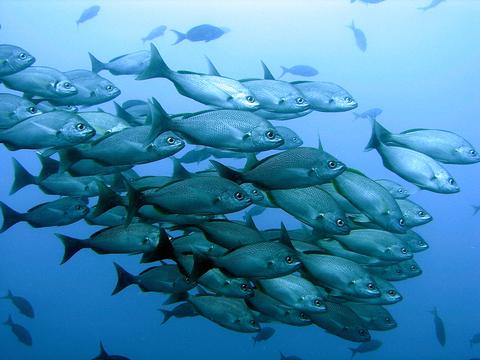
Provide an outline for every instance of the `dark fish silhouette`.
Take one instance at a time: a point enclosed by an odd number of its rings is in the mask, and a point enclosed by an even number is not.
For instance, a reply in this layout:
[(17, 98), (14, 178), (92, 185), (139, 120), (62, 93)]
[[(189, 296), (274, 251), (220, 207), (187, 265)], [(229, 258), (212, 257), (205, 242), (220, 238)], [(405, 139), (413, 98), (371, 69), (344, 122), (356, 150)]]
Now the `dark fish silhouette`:
[(436, 336), (441, 346), (445, 346), (446, 340), (446, 335), (443, 320), (439, 317), (436, 306), (431, 312), (432, 313), (434, 317), (434, 321)]
[(222, 28), (207, 24), (201, 24), (203, 25), (196, 26), (192, 28), (186, 33), (182, 33), (175, 30), (170, 30), (177, 35), (177, 40), (173, 45), (177, 44), (186, 39), (190, 41), (195, 42), (203, 41), (208, 42), (217, 39), (222, 36), (226, 33), (231, 31), (227, 28), (222, 27)]
[(357, 47), (363, 52), (365, 52), (367, 48), (367, 42), (366, 37), (362, 30), (361, 30), (356, 27), (355, 26), (354, 21), (352, 21), (351, 25), (347, 26), (347, 27), (351, 29), (354, 35)]
[(291, 355), (293, 356), (285, 356), (281, 351), (280, 354), (280, 360), (302, 360), (302, 358), (295, 356)]
[(95, 17), (98, 13), (100, 9), (100, 6), (96, 5), (94, 5), (84, 10), (80, 16), (80, 17), (76, 22), (78, 27), (79, 24), (91, 19)]
[(32, 346), (32, 338), (28, 330), (24, 327), (20, 325), (13, 322), (11, 315), (9, 315), (8, 319), (4, 323), (4, 325), (10, 326), (12, 331), (21, 343), (22, 343), (28, 346)]
[(480, 210), (480, 206), (474, 205), (472, 205), (472, 206), (474, 210), (473, 216), (474, 215), (476, 215)]
[(257, 342), (264, 341), (265, 341), (271, 338), (275, 333), (275, 329), (274, 329), (270, 327), (263, 327), (256, 335), (252, 337), (253, 341), (253, 345), (255, 346)]
[(28, 317), (33, 318), (35, 317), (34, 312), (34, 310), (32, 306), (28, 300), (22, 297), (13, 295), (13, 293), (9, 290), (8, 289), (8, 294), (5, 296), (1, 298), (3, 299), (7, 299), (11, 301), (19, 310), (22, 314)]
[(119, 355), (109, 355), (106, 351), (104, 347), (102, 342), (100, 342), (100, 354), (91, 360), (130, 360), (127, 357)]
[(160, 25), (162, 26), (159, 26), (150, 31), (150, 33), (146, 36), (142, 38), (142, 40), (145, 44), (146, 41), (150, 41), (156, 38), (164, 35), (165, 31), (168, 28), (164, 25)]
[(378, 349), (382, 346), (382, 342), (374, 339), (370, 341), (365, 343), (361, 344), (355, 348), (348, 348), (352, 351), (352, 355), (351, 358), (352, 358), (358, 353), (364, 353), (374, 351)]

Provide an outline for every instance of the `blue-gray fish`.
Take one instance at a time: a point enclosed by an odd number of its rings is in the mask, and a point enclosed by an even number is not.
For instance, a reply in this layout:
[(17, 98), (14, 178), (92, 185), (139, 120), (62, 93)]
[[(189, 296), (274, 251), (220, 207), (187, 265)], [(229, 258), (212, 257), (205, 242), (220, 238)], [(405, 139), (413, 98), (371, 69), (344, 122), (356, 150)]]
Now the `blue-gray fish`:
[(284, 144), (276, 148), (276, 150), (286, 150), (299, 147), (303, 145), (303, 141), (299, 135), (296, 132), (289, 128), (284, 126), (277, 126), (275, 127), (279, 134), (283, 139), (284, 140)]
[(446, 335), (444, 323), (442, 319), (438, 314), (437, 308), (435, 306), (432, 311), (430, 311), (434, 318), (434, 323), (436, 336), (438, 341), (442, 347), (445, 346), (446, 342)]
[(32, 55), (22, 48), (14, 45), (0, 44), (0, 77), (10, 75), (20, 71), (32, 65), (36, 60)]
[(198, 283), (218, 295), (240, 298), (246, 298), (254, 296), (254, 289), (251, 283), (248, 279), (236, 277), (232, 277), (227, 275), (219, 269), (214, 268), (210, 270), (198, 279)]
[(323, 112), (342, 112), (349, 111), (356, 108), (358, 104), (351, 94), (346, 90), (337, 84), (329, 82), (311, 81), (296, 81), (291, 83), (304, 95), (312, 110)]
[(407, 189), (401, 185), (393, 181), (386, 179), (377, 179), (379, 180), (375, 180), (375, 181), (389, 191), (390, 194), (396, 199), (404, 199), (410, 196), (411, 195), (408, 189)]
[(262, 327), (258, 334), (253, 337), (252, 336), (253, 341), (253, 345), (255, 346), (257, 342), (266, 341), (272, 337), (275, 333), (275, 329), (274, 329), (270, 327)]
[(116, 57), (112, 59), (108, 62), (104, 63), (100, 61), (93, 55), (89, 53), (90, 60), (91, 62), (92, 72), (97, 73), (103, 70), (108, 70), (111, 74), (116, 75), (137, 75), (142, 73), (148, 67), (150, 60), (151, 55), (150, 51), (144, 50), (126, 54)]
[(0, 202), (0, 207), (3, 217), (3, 224), (0, 233), (5, 231), (16, 223), (24, 221), (36, 228), (41, 227), (60, 226), (72, 224), (84, 218), (88, 212), (87, 204), (81, 199), (68, 197), (66, 198), (61, 198), (54, 201), (40, 204), (28, 210), (27, 213), (20, 213), (12, 209), (2, 202)]
[(158, 37), (163, 36), (167, 28), (165, 25), (161, 25), (153, 29), (149, 32), (149, 34), (142, 38), (142, 42), (145, 43), (146, 41), (150, 41)]
[(370, 109), (365, 111), (361, 113), (358, 113), (354, 112), (355, 119), (360, 119), (358, 118), (364, 119), (368, 119), (375, 120), (381, 113), (382, 115), (383, 110), (379, 108), (372, 108)]
[(380, 305), (367, 304), (363, 304), (352, 302), (348, 302), (343, 304), (346, 305), (351, 309), (362, 319), (364, 324), (370, 330), (385, 331), (393, 329), (399, 326), (389, 311), (384, 307)]
[(353, 19), (351, 25), (347, 26), (347, 27), (351, 29), (353, 33), (357, 47), (363, 52), (365, 52), (367, 48), (367, 40), (365, 35), (362, 30), (358, 29), (360, 28), (355, 27), (355, 26)]
[(203, 24), (194, 27), (187, 31), (187, 33), (182, 33), (175, 30), (170, 30), (177, 35), (177, 40), (173, 45), (177, 44), (185, 40), (188, 40), (193, 42), (197, 42), (201, 41), (208, 42), (219, 38), (231, 30), (227, 28), (223, 27), (218, 27), (213, 25), (207, 24)]
[(35, 316), (34, 310), (32, 305), (31, 304), (26, 298), (20, 296), (14, 295), (9, 289), (7, 295), (0, 298), (1, 299), (3, 299), (10, 300), (15, 307), (24, 315), (30, 318), (34, 318)]
[(31, 335), (27, 329), (21, 325), (18, 324), (13, 322), (11, 315), (9, 315), (8, 319), (2, 324), (9, 326), (14, 334), (20, 342), (28, 346), (32, 346), (32, 339)]
[(91, 111), (87, 112), (77, 113), (94, 128), (96, 133), (92, 140), (92, 141), (96, 141), (109, 134), (118, 132), (131, 126), (124, 120), (118, 117), (108, 113), (101, 111)]
[(0, 96), (0, 129), (4, 129), (9, 128), (26, 119), (30, 117), (42, 114), (42, 112), (35, 104), (28, 100), (24, 98), (11, 94), (2, 93)]
[(185, 96), (207, 105), (210, 105), (225, 109), (232, 109), (252, 111), (257, 110), (260, 105), (253, 93), (248, 87), (236, 80), (220, 76), (180, 71), (174, 71), (169, 68), (162, 58), (155, 46), (151, 43), (151, 56), (150, 63), (147, 69), (137, 77), (137, 80), (143, 80), (153, 78), (165, 78), (173, 82), (178, 92)]
[(303, 359), (299, 357), (294, 355), (285, 356), (281, 351), (280, 353), (280, 360), (301, 360)]
[(402, 211), (405, 221), (405, 225), (410, 228), (417, 226), (423, 225), (433, 220), (432, 216), (422, 207), (414, 202), (407, 199), (396, 199), (397, 203)]
[(26, 93), (29, 96), (36, 96), (51, 99), (70, 96), (77, 93), (77, 89), (68, 78), (65, 74), (53, 68), (36, 66), (32, 66), (21, 71), (8, 76), (2, 77), (1, 81), (8, 88)]
[(120, 355), (112, 355), (108, 354), (104, 347), (102, 342), (100, 342), (100, 353), (94, 358), (91, 360), (130, 360), (130, 359), (124, 356)]
[(77, 21), (76, 22), (77, 26), (81, 23), (82, 23), (93, 18), (97, 16), (97, 15), (100, 10), (100, 6), (96, 5), (94, 5), (84, 10)]
[(50, 101), (45, 100), (43, 101), (38, 102), (36, 106), (39, 111), (44, 112), (59, 111), (74, 112), (78, 112), (78, 107), (73, 105), (64, 105), (66, 106), (52, 104)]
[[(352, 353), (351, 359), (358, 353), (365, 353), (374, 351), (378, 350), (382, 345), (382, 342), (378, 340), (373, 339), (368, 342), (363, 343), (358, 346), (355, 348), (349, 348), (349, 349)], [(354, 1), (356, 0), (352, 0), (352, 2)]]
[(418, 7), (417, 9), (424, 11), (430, 10), (431, 9), (437, 6), (441, 3), (447, 0), (432, 0), (430, 4), (423, 7)]
[(280, 76), (280, 78), (286, 74), (288, 73), (293, 75), (297, 75), (306, 77), (310, 77), (318, 75), (318, 70), (310, 66), (306, 65), (296, 65), (289, 68), (282, 66), (281, 65), (282, 73)]

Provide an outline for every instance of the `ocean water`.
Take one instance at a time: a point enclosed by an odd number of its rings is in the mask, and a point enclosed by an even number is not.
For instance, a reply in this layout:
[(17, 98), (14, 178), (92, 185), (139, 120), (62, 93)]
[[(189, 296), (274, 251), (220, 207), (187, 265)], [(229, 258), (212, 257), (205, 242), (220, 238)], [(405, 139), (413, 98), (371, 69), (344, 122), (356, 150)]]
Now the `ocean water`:
[[(172, 47), (175, 37), (171, 31), (153, 41), (171, 68), (203, 72), (207, 70), (204, 54), (211, 59), (223, 75), (238, 79), (263, 76), (260, 59), (279, 77), (282, 65), (309, 64), (320, 71), (314, 79), (335, 82), (349, 91), (359, 103), (359, 112), (378, 106), (384, 112), (377, 119), (394, 132), (415, 128), (435, 128), (449, 130), (464, 136), (478, 149), (480, 145), (480, 126), (478, 122), (480, 49), (478, 45), (480, 2), (473, 0), (448, 0), (425, 13), (416, 8), (428, 4), (428, 0), (387, 0), (379, 4), (351, 3), (347, 0), (241, 0), (219, 1), (197, 0), (128, 1), (45, 1), (1, 0), (0, 5), (0, 42), (22, 46), (37, 58), (36, 65), (50, 66), (61, 70), (90, 69), (88, 51), (104, 61), (125, 53), (149, 48), (149, 42), (142, 44), (141, 38), (156, 26), (163, 25), (183, 32), (196, 25), (207, 23), (230, 28), (231, 32), (209, 43), (185, 41)], [(0, 236), (0, 293), (9, 290), (30, 299), (37, 316), (33, 320), (20, 316), (9, 302), (0, 300), (0, 320), (11, 314), (32, 333), (33, 347), (21, 345), (6, 326), (0, 326), (0, 360), (90, 359), (97, 355), (99, 340), (103, 341), (108, 352), (138, 359), (280, 359), (279, 351), (305, 359), (350, 359), (350, 348), (357, 344), (336, 337), (315, 326), (296, 328), (274, 323), (276, 333), (269, 341), (252, 346), (251, 335), (228, 331), (203, 318), (173, 319), (161, 326), (162, 315), (158, 310), (166, 295), (143, 292), (133, 286), (115, 296), (109, 296), (117, 280), (112, 262), (117, 262), (133, 273), (147, 268), (138, 264), (138, 256), (99, 255), (84, 249), (62, 266), (63, 245), (53, 234), (57, 232), (86, 239), (94, 228), (81, 222), (62, 228), (34, 229), (22, 222)], [(423, 271), (422, 276), (395, 283), (405, 300), (389, 308), (399, 327), (387, 332), (372, 332), (372, 337), (384, 343), (377, 352), (357, 355), (359, 359), (408, 359), (448, 360), (480, 357), (480, 345), (470, 346), (468, 341), (473, 334), (480, 331), (479, 290), (480, 270), (479, 217), (473, 217), (471, 205), (480, 203), (480, 168), (478, 164), (469, 166), (447, 165), (462, 189), (459, 194), (445, 195), (416, 190), (411, 199), (425, 207), (435, 220), (417, 230), (430, 243), (430, 249), (415, 256)], [(371, 131), (370, 123), (363, 119), (354, 120), (353, 112), (335, 113), (314, 112), (304, 117), (275, 124), (289, 126), (302, 136), (306, 146), (316, 146), (318, 132), (326, 150), (350, 166), (359, 169), (372, 178), (389, 178), (415, 189), (384, 168), (377, 152), (363, 152)], [(205, 106), (178, 94), (171, 83), (163, 79), (135, 81), (133, 76), (116, 76), (101, 72), (123, 91), (116, 101), (155, 97), (171, 113), (204, 110)], [(0, 200), (22, 212), (39, 203), (55, 199), (31, 185), (12, 196), (8, 195), (13, 176), (11, 157), (15, 156), (33, 175), (39, 172), (39, 163), (33, 151), (10, 152), (2, 146), (0, 150)], [(278, 210), (269, 210), (254, 219), (260, 229), (277, 228), (282, 220), (290, 228), (298, 227), (298, 221)], [(171, 173), (171, 161), (165, 160), (135, 167), (141, 175), (167, 175)], [(431, 310), (435, 305), (446, 325), (447, 344), (442, 348), (436, 340)], [(366, 34), (368, 46), (364, 53), (357, 48), (349, 25), (353, 21)], [(84, 9), (95, 4), (102, 6), (98, 16), (78, 26), (74, 23)], [(208, 163), (187, 167), (191, 170), (205, 169)], [(108, 111), (114, 111), (111, 102), (98, 106)], [(285, 80), (295, 81), (301, 78), (286, 74)], [(221, 161), (238, 166), (237, 161)], [(242, 218), (240, 212), (230, 218)], [(0, 85), (0, 92), (10, 92)]]

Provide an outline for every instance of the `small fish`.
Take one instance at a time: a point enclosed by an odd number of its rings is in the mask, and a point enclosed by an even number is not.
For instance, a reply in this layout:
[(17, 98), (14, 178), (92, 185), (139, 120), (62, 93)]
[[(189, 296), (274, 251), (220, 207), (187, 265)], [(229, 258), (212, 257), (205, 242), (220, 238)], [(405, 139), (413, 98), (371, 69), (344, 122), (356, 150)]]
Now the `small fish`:
[(311, 81), (297, 81), (290, 83), (293, 85), (304, 95), (312, 110), (323, 112), (345, 112), (357, 108), (358, 104), (351, 94), (347, 92), (344, 88), (334, 83), (329, 82)]
[(50, 101), (45, 100), (43, 101), (38, 102), (36, 106), (38, 110), (44, 113), (46, 112), (59, 111), (63, 111), (77, 113), (79, 109), (78, 108), (77, 106), (71, 105), (64, 105), (66, 106), (52, 104)]
[(351, 29), (355, 38), (355, 41), (358, 48), (363, 52), (365, 52), (367, 48), (367, 40), (365, 35), (362, 30), (358, 29), (355, 25), (353, 19), (351, 25), (347, 26), (347, 27)]
[(346, 305), (356, 313), (363, 321), (366, 327), (370, 330), (385, 331), (393, 329), (397, 327), (397, 322), (393, 318), (389, 311), (384, 307), (380, 305), (365, 304), (361, 304), (353, 302), (348, 302), (343, 305)]
[[(368, 342), (360, 344), (360, 345), (355, 348), (349, 348), (349, 349), (352, 353), (351, 359), (358, 353), (365, 353), (375, 351), (379, 349), (382, 345), (382, 342), (378, 340), (373, 339)], [(356, 0), (352, 0), (353, 3)], [(372, 1), (374, 0), (369, 0)], [(384, 0), (379, 0), (382, 1)]]
[(418, 7), (417, 9), (419, 10), (426, 11), (431, 9), (437, 6), (441, 3), (447, 0), (432, 0), (430, 4), (426, 6), (422, 7)]
[(281, 352), (280, 353), (280, 360), (301, 360), (303, 359), (299, 357), (294, 355), (286, 356)]
[(13, 294), (9, 289), (7, 295), (0, 298), (1, 299), (3, 299), (10, 300), (17, 309), (24, 315), (30, 318), (34, 318), (35, 316), (33, 307), (29, 301), (25, 298), (20, 296), (13, 295)]
[(430, 311), (434, 317), (434, 323), (436, 336), (438, 341), (442, 347), (444, 347), (446, 343), (446, 335), (445, 328), (443, 320), (439, 317), (436, 306), (432, 311)]
[(303, 145), (303, 141), (298, 134), (291, 129), (287, 127), (283, 126), (277, 126), (275, 127), (278, 132), (280, 136), (284, 140), (284, 144), (276, 148), (276, 150), (286, 150), (299, 147)]
[(8, 76), (2, 77), (1, 80), (4, 85), (10, 89), (23, 92), (31, 97), (36, 96), (51, 99), (70, 96), (76, 94), (78, 90), (67, 77), (65, 74), (53, 68), (37, 66), (32, 66)]
[(69, 225), (78, 221), (85, 217), (88, 212), (88, 207), (82, 199), (68, 197), (66, 198), (61, 198), (57, 200), (40, 204), (28, 210), (27, 213), (19, 213), (12, 209), (2, 202), (0, 200), (0, 207), (3, 217), (3, 224), (0, 233), (5, 231), (16, 223), (24, 221), (28, 223), (33, 227), (37, 228), (44, 227)]
[(161, 324), (165, 323), (172, 317), (178, 318), (195, 317), (199, 315), (191, 303), (185, 302), (187, 303), (181, 303), (171, 310), (162, 309), (158, 309), (163, 313), (164, 317), (164, 318)]
[(0, 77), (8, 76), (21, 71), (28, 67), (32, 65), (36, 60), (31, 54), (22, 48), (14, 45), (0, 44)]
[(418, 234), (412, 230), (408, 230), (405, 234), (395, 234), (395, 236), (402, 240), (410, 249), (413, 253), (427, 250), (429, 247), (428, 243)]
[(399, 184), (393, 181), (385, 179), (378, 179), (380, 180), (375, 180), (375, 181), (389, 191), (390, 194), (396, 199), (404, 199), (410, 196), (412, 194), (406, 188)]
[(255, 291), (250, 281), (244, 278), (234, 277), (228, 276), (219, 269), (214, 268), (208, 271), (197, 280), (199, 284), (218, 295), (234, 298), (248, 298), (255, 295)]
[(172, 45), (176, 45), (184, 40), (188, 40), (193, 42), (197, 42), (201, 41), (208, 42), (219, 38), (230, 31), (229, 29), (224, 27), (220, 28), (212, 25), (207, 24), (204, 24), (193, 27), (186, 33), (182, 33), (175, 30), (170, 30), (177, 35), (177, 41)]
[(383, 110), (379, 108), (372, 108), (362, 113), (358, 113), (354, 112), (355, 119), (359, 119), (359, 118), (363, 119), (367, 119), (376, 120), (377, 117), (381, 114), (382, 114)]
[(405, 222), (405, 226), (411, 228), (417, 226), (423, 225), (432, 221), (433, 219), (432, 217), (424, 208), (410, 200), (406, 199), (396, 199), (397, 203), (402, 211)]
[(284, 76), (284, 75), (288, 73), (293, 75), (297, 75), (306, 77), (310, 77), (318, 75), (318, 71), (314, 68), (310, 66), (306, 65), (297, 65), (289, 68), (282, 66), (281, 65), (282, 73), (279, 77), (280, 78)]
[(0, 94), (0, 129), (5, 129), (9, 128), (26, 119), (33, 116), (39, 115), (43, 113), (34, 103), (26, 99), (12, 94), (5, 94)]
[(116, 57), (112, 59), (108, 62), (104, 63), (100, 61), (93, 55), (89, 53), (90, 60), (91, 62), (92, 72), (97, 73), (103, 70), (108, 70), (111, 74), (116, 75), (136, 75), (140, 74), (146, 70), (148, 66), (150, 61), (151, 55), (150, 51), (144, 50), (126, 54)]
[(475, 333), (469, 341), (470, 345), (471, 348), (474, 344), (476, 344), (480, 343), (480, 333), (476, 333), (476, 335)]
[(474, 211), (473, 213), (474, 217), (480, 210), (480, 206), (474, 205), (472, 205)]
[(82, 23), (93, 18), (97, 16), (97, 15), (100, 10), (100, 6), (96, 5), (94, 5), (84, 10), (77, 21), (76, 22), (77, 26), (81, 23)]
[(255, 346), (257, 342), (266, 341), (272, 337), (275, 333), (275, 329), (274, 329), (270, 327), (262, 327), (258, 333), (258, 334), (252, 337), (253, 343), (254, 347)]
[(13, 322), (11, 315), (9, 315), (8, 319), (3, 324), (11, 327), (11, 329), (14, 334), (20, 342), (28, 346), (32, 346), (32, 338), (28, 330), (24, 327), (23, 326)]
[(130, 360), (130, 359), (124, 356), (120, 355), (109, 355), (106, 351), (104, 347), (102, 342), (100, 340), (100, 353), (94, 358), (91, 360)]
[(148, 35), (142, 38), (142, 42), (145, 43), (146, 41), (150, 41), (158, 37), (163, 36), (167, 28), (165, 25), (161, 25), (151, 30)]
[[(397, 303), (403, 299), (402, 295), (398, 291), (391, 283), (378, 276), (373, 276), (374, 281), (377, 285), (380, 292), (380, 297), (370, 298), (361, 298), (349, 296), (342, 294), (341, 298), (345, 299), (351, 302), (374, 305), (389, 305)], [(337, 301), (338, 297), (332, 296)]]

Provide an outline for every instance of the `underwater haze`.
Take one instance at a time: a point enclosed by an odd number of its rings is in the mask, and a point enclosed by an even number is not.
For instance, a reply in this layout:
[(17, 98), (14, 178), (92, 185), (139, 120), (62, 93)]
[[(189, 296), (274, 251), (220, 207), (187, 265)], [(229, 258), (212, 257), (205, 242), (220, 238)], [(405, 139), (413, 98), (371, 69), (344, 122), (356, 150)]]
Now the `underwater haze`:
[[(421, 276), (394, 283), (404, 300), (387, 307), (399, 326), (389, 331), (370, 331), (372, 338), (383, 342), (380, 348), (372, 352), (355, 354), (355, 358), (377, 360), (456, 360), (480, 358), (480, 345), (468, 343), (473, 335), (480, 332), (479, 290), (480, 259), (480, 214), (473, 216), (473, 205), (480, 206), (480, 165), (442, 164), (455, 177), (461, 192), (444, 194), (423, 190), (387, 169), (377, 151), (364, 151), (372, 132), (371, 119), (354, 116), (376, 107), (383, 110), (375, 119), (394, 134), (411, 129), (444, 129), (460, 135), (480, 150), (480, 127), (478, 109), (480, 102), (480, 48), (477, 44), (480, 31), (480, 2), (473, 0), (447, 0), (425, 11), (417, 8), (429, 5), (431, 0), (386, 0), (381, 2), (340, 0), (269, 0), (55, 1), (1, 0), (0, 5), (0, 44), (13, 44), (29, 51), (36, 59), (34, 66), (47, 66), (65, 72), (76, 69), (91, 70), (90, 53), (103, 62), (128, 53), (156, 48), (171, 69), (208, 73), (207, 55), (222, 76), (234, 79), (263, 79), (262, 60), (276, 79), (283, 74), (282, 66), (309, 65), (303, 75), (286, 72), (281, 81), (324, 81), (338, 84), (352, 95), (359, 107), (350, 111), (332, 112), (314, 111), (305, 116), (282, 121), (269, 119), (274, 126), (288, 126), (302, 138), (304, 146), (317, 148), (318, 135), (326, 152), (372, 179), (390, 179), (411, 190), (410, 199), (428, 211), (434, 221), (415, 229), (431, 248), (414, 256), (422, 271)], [(35, 319), (23, 317), (10, 301), (0, 300), (0, 321), (6, 321), (9, 315), (30, 332), (34, 344), (28, 347), (18, 341), (9, 326), (0, 325), (0, 360), (91, 359), (98, 355), (100, 340), (109, 354), (120, 354), (131, 359), (280, 359), (281, 353), (306, 360), (329, 359), (350, 359), (357, 343), (332, 335), (316, 325), (297, 327), (275, 322), (264, 325), (276, 329), (272, 338), (253, 346), (252, 334), (227, 330), (201, 316), (164, 320), (159, 310), (169, 294), (143, 292), (134, 285), (111, 297), (117, 278), (114, 261), (134, 275), (152, 266), (139, 263), (140, 255), (98, 254), (86, 248), (60, 266), (65, 249), (56, 232), (83, 240), (102, 228), (82, 221), (67, 226), (35, 228), (22, 221), (0, 235), (0, 296), (9, 290), (29, 300), (35, 310)], [(182, 94), (166, 79), (135, 80), (135, 75), (116, 75), (104, 70), (99, 73), (122, 91), (114, 100), (86, 107), (79, 104), (79, 112), (102, 110), (115, 114), (114, 101), (120, 104), (133, 99), (147, 100), (155, 97), (168, 114), (199, 112), (213, 107)], [(38, 204), (58, 199), (59, 195), (46, 195), (36, 186), (29, 186), (9, 196), (13, 177), (12, 156), (35, 176), (41, 168), (35, 149), (10, 150), (1, 145), (0, 200), (21, 213)], [(253, 219), (259, 230), (277, 229), (282, 221), (289, 230), (298, 229), (303, 223), (280, 209), (268, 208)], [(207, 41), (180, 40), (173, 30), (186, 34), (189, 29), (208, 23), (225, 32)], [(139, 175), (171, 176), (173, 162), (166, 158), (134, 166)], [(436, 307), (446, 331), (446, 346), (441, 346), (431, 312)], [(77, 24), (82, 12), (95, 4), (101, 7), (96, 15)], [(183, 165), (191, 172), (209, 169), (209, 161)], [(227, 166), (244, 167), (243, 159), (216, 159)], [(366, 44), (357, 43), (351, 24), (364, 33)], [(242, 220), (246, 210), (226, 214), (229, 220)], [(195, 147), (190, 140), (175, 157), (179, 158)], [(0, 83), (0, 93), (24, 95), (4, 85)], [(142, 41), (152, 30), (161, 26), (153, 40)], [(258, 158), (276, 153), (268, 150)], [(97, 204), (93, 196), (88, 206)]]

